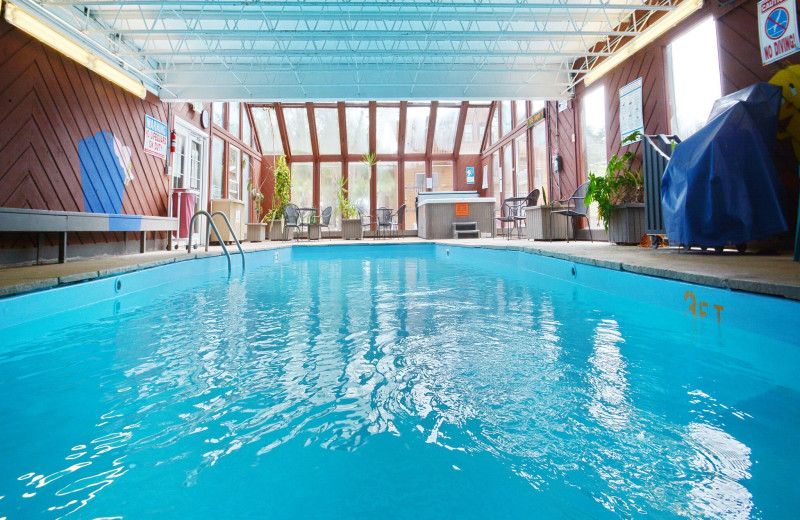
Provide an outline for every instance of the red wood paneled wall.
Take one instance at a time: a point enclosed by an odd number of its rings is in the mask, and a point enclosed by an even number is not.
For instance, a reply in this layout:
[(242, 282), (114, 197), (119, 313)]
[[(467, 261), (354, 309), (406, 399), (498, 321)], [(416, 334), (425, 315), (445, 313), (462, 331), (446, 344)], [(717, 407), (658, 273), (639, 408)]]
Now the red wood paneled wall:
[[(74, 211), (84, 211), (78, 144), (83, 139), (104, 130), (110, 132), (126, 146), (130, 148), (133, 178), (125, 188), (122, 213), (131, 214), (166, 216), (167, 206), (168, 176), (164, 173), (165, 161), (143, 152), (144, 114), (167, 122), (167, 106), (149, 94), (148, 100), (140, 100), (65, 57), (0, 20), (0, 159), (0, 206), (6, 207)], [(122, 233), (80, 233), (69, 242), (79, 244), (101, 243), (122, 239)], [(0, 248), (33, 246), (33, 237), (14, 234), (5, 237)]]

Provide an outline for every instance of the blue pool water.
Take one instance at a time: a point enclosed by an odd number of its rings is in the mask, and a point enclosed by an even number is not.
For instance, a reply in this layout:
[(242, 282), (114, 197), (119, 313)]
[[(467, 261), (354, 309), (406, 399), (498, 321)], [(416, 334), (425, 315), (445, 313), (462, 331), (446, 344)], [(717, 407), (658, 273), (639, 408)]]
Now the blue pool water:
[[(800, 510), (798, 346), (788, 339), (799, 326), (786, 322), (782, 335), (752, 333), (754, 322), (800, 315), (797, 304), (645, 278), (518, 253), (421, 245), (411, 246), (296, 248), (250, 255), (247, 276), (226, 278), (220, 261), (191, 279), (189, 262), (1, 302), (0, 310), (20, 322), (0, 331), (0, 518), (288, 518), (791, 518)], [(29, 313), (34, 305), (44, 317), (35, 320)]]

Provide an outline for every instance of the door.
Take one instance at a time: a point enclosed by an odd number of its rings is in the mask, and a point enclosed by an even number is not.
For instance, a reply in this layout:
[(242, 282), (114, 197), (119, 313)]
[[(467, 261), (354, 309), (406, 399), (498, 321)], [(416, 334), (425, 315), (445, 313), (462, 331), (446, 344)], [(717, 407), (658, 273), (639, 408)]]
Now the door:
[[(192, 214), (199, 210), (207, 208), (208, 198), (208, 188), (205, 181), (207, 177), (204, 173), (205, 166), (208, 162), (207, 153), (207, 137), (188, 123), (175, 117), (176, 148), (172, 170), (172, 189), (182, 189), (195, 195), (195, 202)], [(192, 231), (194, 235), (192, 240), (193, 244), (205, 244), (205, 236), (201, 231), (205, 225), (204, 219), (201, 217), (196, 220)]]

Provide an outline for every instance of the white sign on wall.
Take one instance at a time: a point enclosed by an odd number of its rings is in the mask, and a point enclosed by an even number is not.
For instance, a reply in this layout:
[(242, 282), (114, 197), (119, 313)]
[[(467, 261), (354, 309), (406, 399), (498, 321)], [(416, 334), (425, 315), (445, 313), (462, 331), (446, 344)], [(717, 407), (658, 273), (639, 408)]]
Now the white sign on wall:
[(643, 133), (642, 92), (642, 78), (639, 78), (621, 88), (619, 92), (620, 100), (620, 126), (621, 140), (623, 141), (631, 134), (638, 131)]
[(166, 159), (167, 148), (168, 144), (167, 131), (168, 129), (166, 124), (148, 115), (145, 115), (144, 148), (145, 152), (158, 157), (162, 159)]
[(800, 50), (798, 46), (798, 35), (795, 0), (762, 0), (758, 5), (759, 38), (762, 62), (765, 65), (779, 60)]

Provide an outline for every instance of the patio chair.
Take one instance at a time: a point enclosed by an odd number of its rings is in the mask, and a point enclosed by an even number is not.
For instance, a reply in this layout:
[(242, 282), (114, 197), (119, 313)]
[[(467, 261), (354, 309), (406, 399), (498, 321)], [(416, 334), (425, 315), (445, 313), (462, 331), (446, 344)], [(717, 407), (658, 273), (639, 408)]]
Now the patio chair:
[[(284, 236), (286, 239), (286, 233), (289, 228), (294, 228), (298, 233), (302, 233), (302, 224), (300, 221), (300, 212), (297, 205), (290, 203), (283, 208), (284, 222)], [(297, 234), (295, 234), (293, 238), (296, 238)]]
[(357, 207), (357, 211), (361, 222), (363, 232), (370, 231), (374, 222), (375, 222), (375, 218), (362, 210), (360, 207)]
[[(551, 204), (551, 207), (558, 203), (566, 205), (565, 209), (551, 211), (550, 226), (550, 236), (552, 242), (552, 225), (553, 215), (562, 215), (570, 219), (574, 230), (574, 218), (585, 218), (587, 222), (587, 228), (589, 231), (590, 241), (593, 242), (588, 216), (588, 208), (585, 203), (586, 191), (589, 185), (588, 181), (578, 186), (569, 198), (555, 201)], [(568, 243), (569, 227), (567, 227), (566, 239)]]
[(540, 195), (539, 189), (535, 189), (530, 192), (526, 198), (525, 206), (529, 207), (536, 206)]
[(393, 224), (393, 214), (391, 209), (383, 207), (375, 209), (375, 215), (377, 220), (378, 232), (381, 233), (382, 231), (384, 239), (386, 236), (386, 231), (391, 231)]
[(520, 211), (522, 206), (517, 198), (506, 198), (500, 208), (500, 216), (496, 217), (499, 222), (501, 227), (501, 231), (505, 231), (506, 238), (510, 239), (511, 228), (506, 228), (506, 225), (510, 226), (513, 225), (518, 231), (518, 237), (520, 236), (518, 227)]
[(316, 224), (320, 229), (320, 238), (322, 238), (321, 228), (328, 228), (329, 232), (329, 239), (331, 238), (331, 234), (329, 225), (332, 215), (333, 210), (332, 206), (327, 206), (329, 207), (324, 208), (320, 216), (319, 222)]
[(394, 229), (397, 233), (398, 238), (402, 237), (402, 233), (404, 225), (404, 217), (406, 209), (406, 205), (404, 203), (394, 214), (392, 217), (392, 224)]

